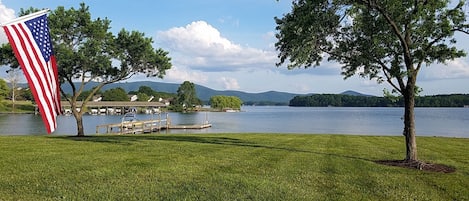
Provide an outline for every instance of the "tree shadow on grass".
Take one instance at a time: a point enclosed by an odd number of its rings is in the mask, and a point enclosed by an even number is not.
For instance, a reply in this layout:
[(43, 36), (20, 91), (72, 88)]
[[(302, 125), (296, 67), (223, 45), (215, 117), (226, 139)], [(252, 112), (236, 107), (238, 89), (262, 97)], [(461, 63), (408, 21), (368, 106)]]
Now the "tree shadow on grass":
[(124, 145), (131, 145), (137, 142), (153, 140), (156, 141), (163, 141), (184, 142), (195, 143), (210, 144), (230, 146), (235, 146), (251, 148), (262, 148), (274, 150), (307, 153), (336, 157), (358, 160), (373, 162), (383, 165), (393, 166), (434, 172), (449, 173), (456, 172), (455, 168), (439, 164), (426, 163), (422, 162), (414, 163), (410, 163), (403, 160), (375, 160), (354, 156), (306, 150), (299, 149), (291, 147), (279, 147), (260, 144), (236, 138), (229, 137), (207, 136), (168, 135), (110, 135), (106, 136), (87, 136), (83, 137), (71, 136), (67, 136), (53, 137), (56, 139), (63, 139), (77, 141), (117, 144)]
[(108, 135), (106, 136), (85, 136), (83, 137), (71, 136), (64, 137), (60, 136), (55, 138), (60, 139), (64, 139), (76, 141), (92, 142), (101, 143), (119, 144), (124, 145), (131, 145), (137, 142), (148, 141), (164, 141), (187, 142), (197, 143), (214, 144), (226, 145), (249, 146), (255, 147), (260, 146), (237, 138), (221, 137), (194, 136), (190, 136), (182, 135), (178, 136), (174, 135), (169, 136), (159, 135)]
[(192, 136), (182, 135), (169, 135), (171, 136), (163, 135), (108, 135), (106, 136), (84, 136), (86, 137), (69, 136), (63, 137), (65, 136), (53, 137), (56, 139), (63, 139), (76, 141), (80, 141), (102, 143), (106, 143), (124, 145), (131, 145), (137, 142), (148, 141), (154, 140), (155, 141), (162, 141), (185, 142), (194, 143), (209, 144), (231, 146), (235, 146), (251, 148), (261, 148), (275, 150), (294, 152), (303, 153), (307, 153), (331, 156), (332, 157), (338, 157), (359, 160), (369, 161), (373, 162), (373, 160), (368, 159), (355, 156), (351, 156), (332, 153), (320, 152), (316, 151), (297, 149), (299, 148), (288, 147), (272, 146), (248, 141), (241, 139), (229, 137), (207, 136), (198, 136), (190, 135)]

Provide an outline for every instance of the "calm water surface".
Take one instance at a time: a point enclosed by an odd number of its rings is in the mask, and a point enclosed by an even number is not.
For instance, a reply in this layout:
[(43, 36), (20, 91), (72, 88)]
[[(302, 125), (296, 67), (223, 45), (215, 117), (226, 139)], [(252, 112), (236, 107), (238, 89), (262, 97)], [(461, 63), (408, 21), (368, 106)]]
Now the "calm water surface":
[[(385, 135), (401, 135), (403, 128), (403, 108), (354, 108), (330, 107), (312, 108), (277, 106), (247, 106), (242, 108), (242, 112), (231, 113), (217, 112), (204, 112), (184, 114), (178, 113), (168, 113), (173, 124), (201, 124), (208, 120), (212, 124), (211, 128), (199, 130), (171, 130), (170, 133), (244, 133), (248, 132), (291, 133), (319, 133), (342, 134)], [(416, 108), (416, 123), (417, 135), (424, 136), (469, 137), (469, 108)], [(45, 131), (40, 116), (27, 114), (16, 115), (6, 114), (0, 114), (0, 135), (43, 135)], [(121, 122), (122, 116), (116, 115), (84, 115), (85, 134), (95, 134), (97, 125)], [(76, 135), (76, 124), (73, 116), (59, 116), (57, 130), (52, 134), (57, 135)], [(139, 114), (136, 118), (143, 120), (156, 119), (159, 115), (151, 115)]]

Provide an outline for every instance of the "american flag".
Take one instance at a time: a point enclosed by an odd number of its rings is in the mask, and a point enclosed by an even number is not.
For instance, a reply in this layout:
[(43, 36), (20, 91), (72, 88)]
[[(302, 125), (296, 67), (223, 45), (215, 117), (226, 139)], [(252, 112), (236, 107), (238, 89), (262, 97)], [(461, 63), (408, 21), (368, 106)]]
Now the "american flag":
[(17, 59), (24, 73), (38, 107), (47, 132), (50, 133), (54, 132), (57, 127), (57, 115), (61, 114), (60, 96), (60, 92), (58, 80), (58, 73), (55, 58), (53, 52), (50, 36), (47, 17), (47, 9), (22, 17), (16, 19), (11, 22), (4, 24), (3, 27)]

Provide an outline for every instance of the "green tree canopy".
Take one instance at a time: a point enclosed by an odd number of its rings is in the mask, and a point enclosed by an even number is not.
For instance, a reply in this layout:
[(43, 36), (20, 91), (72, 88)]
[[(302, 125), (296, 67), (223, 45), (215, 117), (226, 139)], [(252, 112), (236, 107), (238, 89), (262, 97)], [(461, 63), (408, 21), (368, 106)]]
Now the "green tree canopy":
[(177, 91), (177, 105), (181, 106), (185, 109), (189, 109), (201, 104), (201, 100), (197, 97), (195, 86), (192, 82), (186, 81), (184, 81), (180, 86)]
[(9, 94), (10, 89), (9, 88), (5, 80), (0, 78), (0, 101), (4, 100)]
[(138, 98), (138, 101), (146, 101), (150, 100), (153, 95), (153, 100), (151, 101), (155, 100), (155, 95), (157, 95), (157, 94), (151, 87), (145, 86), (140, 86), (137, 94)]
[(228, 96), (219, 95), (215, 96), (212, 96), (210, 99), (210, 104), (211, 108), (220, 109), (218, 110), (227, 109), (240, 109), (243, 102), (242, 101), (239, 97), (233, 96)]
[(122, 88), (120, 87), (116, 87), (118, 88), (109, 89), (103, 92), (102, 97), (104, 98), (101, 100), (106, 101), (129, 101), (129, 98), (126, 91)]
[(280, 66), (286, 63), (288, 68), (319, 66), (324, 57), (331, 61), (336, 61), (342, 65), (342, 74), (347, 78), (357, 74), (381, 82), (386, 81), (392, 86), (393, 90), (403, 96), (405, 105), (403, 134), (406, 140), (406, 161), (418, 161), (417, 154), (417, 146), (415, 138), (415, 126), (414, 113), (415, 95), (418, 88), (416, 84), (418, 73), (423, 66), (428, 66), (435, 62), (445, 63), (446, 61), (465, 56), (465, 52), (455, 46), (456, 42), (455, 33), (469, 34), (464, 0), (460, 0), (454, 7), (449, 8), (450, 0), (339, 0), (294, 0), (291, 12), (286, 14), (281, 18), (275, 18), (278, 41), (275, 45), (279, 53), (280, 62), (276, 66)]
[(0, 45), (0, 64), (9, 64), (11, 68), (18, 68), (19, 66), (19, 64), (15, 56), (12, 48), (10, 44), (9, 43), (5, 43)]
[(24, 88), (20, 90), (19, 91), (19, 95), (18, 100), (29, 100), (33, 102), (34, 102), (34, 98), (30, 89), (31, 88)]
[(146, 86), (140, 86), (138, 92), (138, 93), (142, 93), (147, 95), (149, 96), (154, 95), (155, 91), (150, 87)]
[(138, 101), (146, 102), (146, 101), (150, 100), (150, 97), (152, 96), (149, 96), (145, 93), (140, 93), (140, 91), (137, 95), (138, 99)]

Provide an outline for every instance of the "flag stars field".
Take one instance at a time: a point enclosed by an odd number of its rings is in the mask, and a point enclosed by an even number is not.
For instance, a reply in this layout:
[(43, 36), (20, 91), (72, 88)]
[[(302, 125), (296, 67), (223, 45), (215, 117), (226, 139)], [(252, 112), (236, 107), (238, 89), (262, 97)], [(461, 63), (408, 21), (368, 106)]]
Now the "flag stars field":
[(49, 35), (49, 31), (43, 27), (48, 27), (47, 20), (46, 20), (42, 18), (38, 18), (40, 19), (35, 19), (31, 20), (28, 24), (29, 29), (31, 30), (36, 42), (41, 49), (41, 52), (46, 61), (48, 61), (52, 52), (51, 44)]

